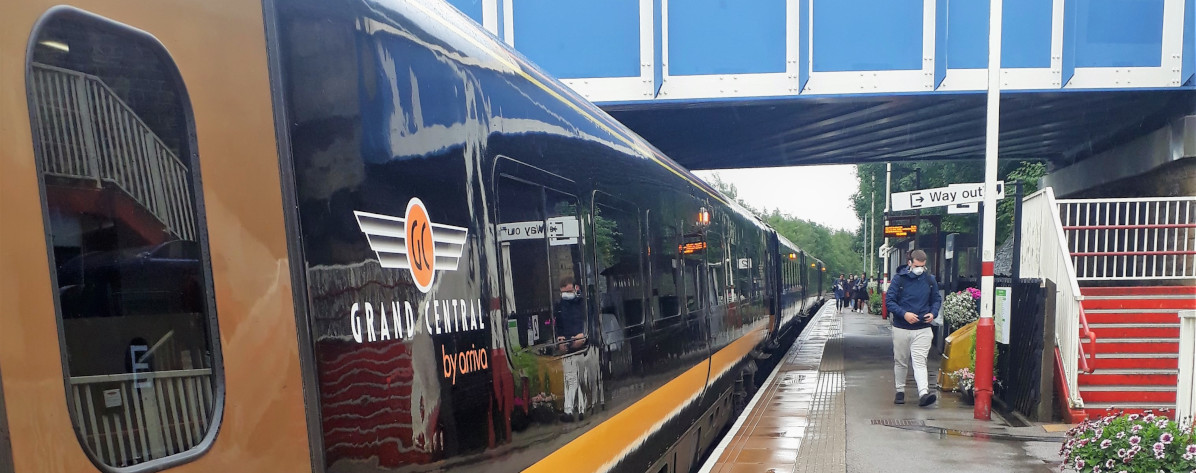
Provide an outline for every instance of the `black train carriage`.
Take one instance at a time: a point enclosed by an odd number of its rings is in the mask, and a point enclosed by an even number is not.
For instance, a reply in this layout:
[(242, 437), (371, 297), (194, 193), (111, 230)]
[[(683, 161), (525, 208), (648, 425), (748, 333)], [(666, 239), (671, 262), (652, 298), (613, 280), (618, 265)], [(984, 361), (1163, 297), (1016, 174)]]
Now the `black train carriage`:
[[(400, 471), (421, 471), (426, 463), (449, 467), (486, 463), (496, 471), (546, 470), (689, 471), (731, 421), (754, 386), (752, 352), (778, 346), (778, 334), (799, 331), (799, 314), (817, 300), (811, 273), (794, 269), (795, 280), (782, 288), (782, 263), (816, 264), (813, 259), (610, 118), (492, 38), (465, 28), (455, 12), (414, 4), (346, 1), (278, 1), (276, 30), (284, 108), (288, 116), (295, 200), (306, 272), (296, 286), (305, 287), (319, 393), (309, 422), (322, 425), (320, 440), (327, 472), (356, 471), (363, 463)], [(561, 295), (572, 283), (581, 289), (568, 301)], [(798, 260), (782, 259), (781, 247), (798, 254)], [(343, 364), (366, 363), (348, 375)]]
[[(28, 367), (8, 368), (2, 390), (0, 435), (13, 425), (13, 449), (0, 444), (0, 471), (14, 457), (21, 471), (204, 471), (251, 464), (268, 471), (304, 471), (308, 459), (316, 472), (533, 471), (692, 471), (821, 303), (826, 267), (447, 5), (420, 0), (266, 0), (263, 8), (231, 1), (218, 6), (181, 0), (159, 9), (93, 0), (77, 0), (78, 9), (25, 0), (19, 8), (1, 7), (0, 24), (33, 32), (0, 42), (1, 63), (31, 50), (26, 66), (34, 127), (0, 129), (14, 149), (0, 167), (13, 176), (38, 163), (39, 180), (5, 180), (26, 203), (40, 195), (50, 215), (0, 201), (13, 222), (3, 232), (54, 247), (4, 256), (12, 274), (58, 274), (36, 279), (42, 297), (17, 298), (15, 314), (36, 314), (0, 335), (6, 346), (45, 346), (62, 333), (62, 357), (28, 357)], [(136, 150), (101, 154), (104, 169), (133, 172), (85, 180), (55, 167), (56, 127), (91, 114), (106, 143), (120, 145), (123, 133), (154, 138), (177, 168), (177, 180), (163, 183), (179, 206), (154, 205), (124, 196), (121, 179), (150, 183), (156, 168)], [(74, 110), (76, 93), (58, 90), (78, 82), (107, 105)], [(98, 220), (95, 193), (130, 207)], [(71, 405), (71, 426), (31, 405)], [(100, 229), (76, 241), (52, 231), (73, 226)], [(162, 232), (154, 210), (181, 223)], [(152, 406), (181, 404), (181, 414)]]

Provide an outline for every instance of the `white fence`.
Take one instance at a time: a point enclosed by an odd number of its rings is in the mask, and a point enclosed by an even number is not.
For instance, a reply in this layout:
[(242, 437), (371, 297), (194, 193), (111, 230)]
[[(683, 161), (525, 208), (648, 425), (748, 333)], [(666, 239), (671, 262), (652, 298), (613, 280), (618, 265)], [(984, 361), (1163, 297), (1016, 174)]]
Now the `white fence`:
[(1173, 198), (1146, 198), (1059, 200), (1059, 211), (1078, 278), (1084, 280), (1155, 280), (1196, 278), (1196, 197), (1177, 197)]
[(31, 88), (36, 106), (36, 130), (40, 140), (42, 158), (46, 174), (71, 178), (95, 180), (97, 188), (108, 182), (120, 188), (165, 225), (168, 231), (185, 240), (195, 240), (195, 219), (187, 182), (188, 168), (113, 91), (97, 77), (66, 69), (34, 63)]
[(134, 465), (188, 450), (201, 442), (208, 432), (214, 399), (213, 383), (211, 369), (193, 369), (157, 372), (71, 377), (73, 406), (84, 445), (99, 459), (108, 465), (120, 467)]
[(1082, 315), (1081, 294), (1052, 188), (1048, 187), (1025, 198), (1023, 204), (1021, 251), (1021, 275), (1026, 278), (1039, 278), (1053, 281), (1056, 287), (1055, 300), (1055, 334), (1063, 365), (1065, 382), (1068, 390), (1070, 408), (1083, 408), (1083, 402), (1079, 394), (1077, 378), (1081, 363), (1086, 366), (1087, 361), (1081, 354), (1082, 348), (1080, 336)]
[(1181, 324), (1179, 350), (1179, 373), (1177, 385), (1177, 412), (1176, 419), (1186, 419), (1190, 422), (1193, 422), (1192, 416), (1196, 416), (1196, 310), (1187, 310), (1178, 312)]

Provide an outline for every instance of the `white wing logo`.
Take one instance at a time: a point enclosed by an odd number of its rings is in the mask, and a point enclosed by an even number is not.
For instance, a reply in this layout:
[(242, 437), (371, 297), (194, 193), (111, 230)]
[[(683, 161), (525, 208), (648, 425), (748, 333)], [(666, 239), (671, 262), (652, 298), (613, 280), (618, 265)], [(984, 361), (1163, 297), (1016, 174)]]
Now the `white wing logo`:
[(431, 223), (426, 208), (420, 199), (412, 198), (408, 204), (404, 218), (358, 211), (354, 211), (361, 230), (366, 236), (371, 248), (376, 254), (383, 268), (408, 269), (421, 292), (428, 293), (434, 281), (435, 270), (456, 270), (467, 238), (467, 228)]

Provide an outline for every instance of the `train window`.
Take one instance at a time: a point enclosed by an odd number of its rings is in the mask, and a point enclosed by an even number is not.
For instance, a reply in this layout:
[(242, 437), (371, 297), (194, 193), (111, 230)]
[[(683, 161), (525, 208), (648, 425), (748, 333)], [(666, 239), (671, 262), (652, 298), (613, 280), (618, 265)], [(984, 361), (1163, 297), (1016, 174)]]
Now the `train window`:
[(651, 233), (652, 245), (650, 253), (650, 266), (652, 277), (652, 298), (657, 309), (658, 323), (674, 323), (681, 314), (681, 281), (682, 277), (679, 246), (681, 242), (676, 226), (666, 223), (653, 222), (657, 224)]
[(580, 277), (580, 230), (577, 214), (577, 201), (573, 196), (507, 176), (502, 176), (498, 181), (497, 228), (503, 271), (503, 302), (508, 321), (509, 337), (521, 347), (536, 347), (536, 353), (547, 355), (576, 350), (586, 344), (587, 323), (584, 282)]
[(707, 247), (706, 252), (706, 264), (710, 278), (710, 291), (708, 304), (712, 306), (722, 305), (728, 302), (728, 296), (733, 289), (728, 287), (727, 272), (727, 262), (726, 245), (721, 233), (709, 230), (706, 234)]
[(622, 339), (624, 328), (641, 325), (643, 321), (643, 284), (641, 260), (640, 222), (638, 208), (632, 204), (596, 191), (594, 197), (593, 220), (595, 247), (595, 264), (598, 277), (596, 281), (599, 312), (605, 338), (609, 344), (612, 339)]
[(43, 187), (46, 229), (51, 247), (50, 262), (55, 277), (69, 413), (84, 449), (99, 466), (125, 468), (153, 462), (154, 468), (195, 458), (213, 442), (221, 412), (223, 385), (200, 178), (189, 102), (178, 71), (165, 49), (148, 35), (76, 10), (62, 9), (43, 20), (34, 38), (27, 72), (38, 165)]

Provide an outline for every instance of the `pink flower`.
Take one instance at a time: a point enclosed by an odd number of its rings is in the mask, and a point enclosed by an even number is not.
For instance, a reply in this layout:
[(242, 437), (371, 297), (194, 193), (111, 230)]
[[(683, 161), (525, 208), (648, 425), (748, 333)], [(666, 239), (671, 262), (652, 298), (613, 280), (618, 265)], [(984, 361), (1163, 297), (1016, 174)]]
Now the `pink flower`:
[(1136, 420), (1141, 416), (1138, 414), (1132, 414), (1128, 416), (1128, 419), (1132, 421), (1135, 420)]
[(1193, 445), (1188, 445), (1186, 449), (1186, 452), (1191, 454), (1196, 455), (1196, 444), (1191, 444)]
[(1141, 431), (1142, 427), (1143, 426), (1135, 424), (1131, 428), (1131, 432), (1135, 434), (1136, 434)]
[(1139, 436), (1135, 435), (1131, 436), (1129, 440), (1130, 444), (1136, 446), (1140, 443), (1141, 439)]
[(1160, 437), (1160, 442), (1164, 444), (1169, 444), (1171, 443), (1173, 439), (1173, 435), (1169, 433), (1163, 433)]
[(1105, 439), (1100, 443), (1100, 447), (1101, 449), (1105, 449), (1109, 448), (1112, 444), (1112, 441), (1109, 439)]
[(1128, 453), (1126, 449), (1122, 448), (1117, 451), (1117, 454), (1119, 458), (1124, 458), (1126, 457)]
[(1153, 445), (1153, 449), (1157, 452), (1161, 452), (1165, 449), (1165, 445), (1161, 442), (1157, 442)]

